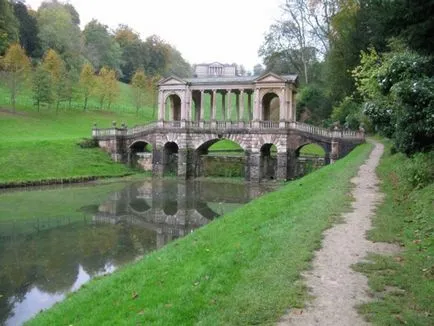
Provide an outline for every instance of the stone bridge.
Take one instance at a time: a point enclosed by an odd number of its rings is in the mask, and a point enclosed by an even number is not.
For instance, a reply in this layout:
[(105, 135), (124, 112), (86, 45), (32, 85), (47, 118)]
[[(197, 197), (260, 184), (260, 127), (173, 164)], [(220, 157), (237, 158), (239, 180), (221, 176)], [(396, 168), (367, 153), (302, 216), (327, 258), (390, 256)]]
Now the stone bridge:
[[(95, 126), (92, 132), (93, 138), (98, 141), (99, 146), (109, 152), (115, 161), (129, 163), (137, 152), (144, 152), (152, 146), (152, 154), (148, 154), (154, 176), (161, 176), (171, 172), (181, 178), (190, 178), (199, 176), (198, 164), (201, 156), (207, 154), (209, 147), (220, 140), (225, 139), (233, 141), (241, 147), (245, 155), (245, 178), (250, 181), (259, 181), (265, 178), (283, 180), (295, 178), (296, 160), (302, 147), (313, 142), (324, 148), (326, 165), (344, 156), (356, 146), (364, 141), (364, 132), (329, 130), (302, 123), (296, 122), (295, 99), (297, 80), (297, 75), (277, 75), (269, 72), (259, 77), (227, 77), (181, 79), (174, 76), (163, 79), (159, 84), (158, 107), (158, 121), (142, 126), (128, 128), (124, 125), (117, 127), (115, 123), (109, 129), (100, 129)], [(277, 152), (272, 159), (272, 145), (277, 148)], [(221, 104), (217, 105), (217, 96), (220, 96)], [(209, 98), (208, 111), (204, 103)]]
[(267, 161), (271, 154), (270, 149), (273, 144), (277, 149), (277, 166), (273, 178), (279, 180), (286, 180), (294, 177), (295, 163), (301, 148), (308, 144), (317, 144), (325, 150), (325, 164), (331, 163), (347, 154), (357, 145), (364, 142), (364, 133), (349, 131), (331, 131), (317, 127), (297, 122), (279, 123), (266, 121), (260, 122), (214, 122), (192, 122), (166, 121), (152, 123), (148, 125), (131, 128), (124, 126), (105, 129), (93, 128), (93, 136), (98, 142), (100, 147), (109, 152), (115, 161), (127, 163), (131, 161), (135, 152), (145, 150), (148, 144), (152, 145), (152, 169), (154, 176), (162, 176), (170, 171), (176, 163), (175, 172), (178, 177), (186, 178), (197, 177), (197, 163), (200, 156), (207, 154), (208, 148), (221, 139), (227, 139), (239, 144), (244, 151), (246, 158), (245, 175), (247, 181), (259, 181), (264, 178), (267, 168)]

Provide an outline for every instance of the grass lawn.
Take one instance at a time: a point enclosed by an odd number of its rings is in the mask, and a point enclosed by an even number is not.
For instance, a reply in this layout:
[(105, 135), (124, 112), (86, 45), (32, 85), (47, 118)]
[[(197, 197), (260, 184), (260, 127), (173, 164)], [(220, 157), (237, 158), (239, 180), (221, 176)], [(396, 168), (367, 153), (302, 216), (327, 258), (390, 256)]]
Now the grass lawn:
[(367, 143), (358, 147), (344, 159), (288, 184), (275, 192), (267, 194), (224, 216), (184, 238), (180, 239), (109, 276), (93, 280), (77, 292), (70, 295), (65, 301), (42, 313), (27, 324), (31, 325), (223, 325), (274, 324), (288, 307), (302, 307), (308, 294), (299, 274), (308, 268), (314, 252), (320, 245), (322, 234), (350, 204), (350, 181), (373, 147)]
[(401, 245), (403, 250), (397, 257), (387, 257), (379, 255), (371, 255), (371, 263), (356, 265), (355, 269), (367, 274), (375, 301), (361, 306), (360, 311), (375, 325), (434, 325), (434, 169), (434, 153), (419, 154), (415, 157), (409, 158), (402, 154), (390, 155), (390, 147), (389, 143), (377, 171), (382, 183), (381, 189), (386, 195), (384, 201), (378, 209), (374, 222), (374, 228), (369, 234), (370, 240), (394, 243)]
[(18, 113), (0, 112), (0, 170), (0, 183), (7, 183), (21, 181), (34, 181), (61, 178), (70, 178), (88, 176), (119, 176), (136, 172), (121, 164), (113, 163), (107, 154), (96, 148), (90, 149), (82, 149), (76, 144), (83, 138), (91, 136), (91, 130), (93, 123), (97, 123), (99, 127), (110, 127), (112, 121), (125, 122), (129, 125), (142, 124), (148, 122), (152, 114), (151, 110), (145, 111), (138, 115), (134, 113), (119, 113), (99, 111), (62, 111), (57, 114), (51, 110), (46, 110), (39, 113), (35, 112), (18, 111)]

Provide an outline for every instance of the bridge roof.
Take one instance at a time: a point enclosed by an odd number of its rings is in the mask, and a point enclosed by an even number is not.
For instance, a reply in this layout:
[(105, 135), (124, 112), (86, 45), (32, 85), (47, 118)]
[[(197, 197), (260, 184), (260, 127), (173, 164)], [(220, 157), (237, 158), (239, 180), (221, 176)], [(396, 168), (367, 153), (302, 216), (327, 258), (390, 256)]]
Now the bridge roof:
[(267, 73), (260, 76), (243, 76), (221, 77), (215, 77), (193, 78), (182, 78), (175, 76), (171, 76), (161, 80), (158, 85), (163, 85), (170, 81), (176, 81), (177, 83), (193, 85), (223, 85), (230, 84), (234, 85), (239, 84), (254, 84), (260, 82), (276, 82), (293, 83), (297, 83), (298, 75), (295, 74), (279, 75), (272, 73)]

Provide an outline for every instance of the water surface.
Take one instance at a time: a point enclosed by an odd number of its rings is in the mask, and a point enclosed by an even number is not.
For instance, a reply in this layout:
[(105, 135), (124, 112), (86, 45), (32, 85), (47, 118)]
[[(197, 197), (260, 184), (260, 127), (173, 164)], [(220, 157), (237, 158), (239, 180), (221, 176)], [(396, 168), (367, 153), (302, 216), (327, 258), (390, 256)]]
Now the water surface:
[(95, 276), (110, 273), (123, 264), (133, 261), (175, 239), (186, 235), (216, 218), (233, 210), (271, 188), (256, 184), (228, 184), (199, 181), (181, 182), (174, 180), (148, 180), (140, 182), (46, 188), (27, 191), (5, 191), (0, 193), (0, 325), (20, 325), (41, 310), (48, 308)]

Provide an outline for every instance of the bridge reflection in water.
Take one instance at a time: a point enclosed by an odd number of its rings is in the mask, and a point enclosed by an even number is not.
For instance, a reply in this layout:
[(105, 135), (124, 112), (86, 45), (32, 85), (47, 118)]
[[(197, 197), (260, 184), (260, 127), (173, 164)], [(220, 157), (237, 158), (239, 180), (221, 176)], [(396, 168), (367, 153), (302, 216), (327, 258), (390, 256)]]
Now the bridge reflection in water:
[[(20, 325), (42, 309), (46, 309), (64, 298), (67, 293), (76, 289), (93, 277), (111, 272), (121, 265), (134, 260), (162, 246), (172, 240), (185, 235), (267, 191), (264, 185), (228, 184), (195, 181), (191, 182), (165, 179), (136, 182), (126, 185), (123, 189), (113, 192), (100, 203), (89, 195), (101, 193), (100, 186), (85, 187), (55, 188), (56, 193), (66, 198), (76, 197), (75, 206), (68, 207), (70, 214), (51, 218), (53, 209), (48, 202), (46, 205), (26, 203), (25, 207), (16, 209), (15, 219), (0, 215), (0, 318), (0, 325)], [(7, 194), (10, 201), (15, 201), (12, 197), (23, 198), (21, 192)], [(35, 217), (27, 218), (19, 215), (31, 210)], [(46, 197), (50, 198), (49, 190), (35, 190), (39, 195), (47, 191)], [(63, 203), (54, 203), (58, 207)]]

